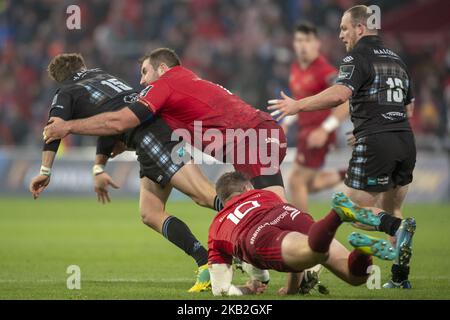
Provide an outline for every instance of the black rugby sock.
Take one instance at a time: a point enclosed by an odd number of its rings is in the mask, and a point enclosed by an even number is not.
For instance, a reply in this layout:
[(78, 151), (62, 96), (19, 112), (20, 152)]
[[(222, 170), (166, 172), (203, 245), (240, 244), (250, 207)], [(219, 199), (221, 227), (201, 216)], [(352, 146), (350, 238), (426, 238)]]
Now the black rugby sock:
[(163, 236), (193, 258), (194, 258), (198, 266), (202, 266), (208, 262), (208, 255), (207, 251), (191, 232), (189, 228), (184, 222), (173, 216), (169, 216), (163, 223), (162, 232)]
[(377, 215), (380, 217), (381, 222), (379, 226), (377, 228), (378, 231), (381, 231), (386, 233), (391, 236), (394, 236), (401, 224), (402, 219), (393, 216), (385, 212), (381, 212)]
[(224, 207), (223, 203), (221, 201), (217, 195), (216, 195), (214, 199), (214, 209), (217, 211), (221, 211)]
[(408, 280), (409, 272), (410, 270), (409, 266), (402, 266), (395, 264), (393, 264), (391, 269), (392, 275), (392, 281), (396, 283), (400, 283), (403, 281)]

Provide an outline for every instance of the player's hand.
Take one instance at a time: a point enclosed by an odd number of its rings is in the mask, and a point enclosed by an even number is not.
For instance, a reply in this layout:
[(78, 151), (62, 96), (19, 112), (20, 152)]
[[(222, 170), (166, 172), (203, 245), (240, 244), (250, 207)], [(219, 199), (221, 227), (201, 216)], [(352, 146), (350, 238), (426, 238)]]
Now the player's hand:
[(58, 117), (51, 117), (48, 122), (46, 127), (44, 128), (43, 135), (44, 140), (47, 144), (52, 142), (53, 141), (58, 140), (63, 138), (69, 134), (69, 127), (66, 121)]
[(50, 176), (44, 175), (38, 175), (32, 179), (30, 183), (29, 190), (32, 194), (34, 199), (37, 199), (42, 191), (47, 187), (50, 182)]
[(127, 150), (127, 148), (126, 144), (121, 141), (117, 141), (115, 145), (114, 146), (113, 151), (111, 153), (110, 158), (113, 158), (118, 155), (122, 153)]
[(249, 280), (246, 284), (246, 286), (251, 293), (256, 294), (262, 294), (267, 289), (267, 285), (262, 283), (261, 281), (255, 280)]
[(278, 295), (279, 295), (283, 296), (288, 294), (287, 291), (288, 290), (284, 287), (281, 287), (278, 291)]
[(116, 189), (120, 188), (119, 187), (106, 172), (104, 172), (94, 176), (94, 189), (97, 194), (98, 203), (99, 202), (100, 202), (104, 204), (108, 202), (111, 202), (108, 191), (108, 186), (110, 186)]
[(326, 143), (328, 139), (329, 135), (329, 134), (326, 130), (321, 127), (320, 127), (310, 132), (307, 138), (307, 147), (312, 149), (317, 148), (322, 148)]
[(351, 132), (346, 132), (346, 138), (347, 144), (348, 146), (352, 146), (356, 144), (356, 139), (352, 132), (350, 131)]
[(278, 117), (275, 119), (278, 121), (282, 119), (288, 115), (293, 115), (300, 111), (300, 110), (297, 105), (297, 101), (293, 99), (288, 96), (282, 91), (281, 90), (281, 95), (282, 99), (273, 99), (268, 101), (269, 105), (267, 108), (269, 110), (275, 110), (270, 114), (274, 117)]

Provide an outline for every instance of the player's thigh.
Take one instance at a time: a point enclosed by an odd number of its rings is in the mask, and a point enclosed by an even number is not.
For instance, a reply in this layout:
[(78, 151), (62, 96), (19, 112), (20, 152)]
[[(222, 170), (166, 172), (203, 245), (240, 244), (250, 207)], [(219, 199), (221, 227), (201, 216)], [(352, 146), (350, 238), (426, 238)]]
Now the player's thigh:
[(213, 208), (213, 203), (216, 192), (214, 186), (203, 173), (197, 165), (191, 161), (186, 164), (173, 175), (170, 181), (171, 185), (194, 200), (199, 205), (208, 207)]
[(308, 186), (311, 183), (318, 171), (317, 169), (307, 167), (297, 162), (293, 162), (292, 169), (289, 181), (290, 185), (290, 187), (294, 189), (300, 185), (304, 185)]
[(316, 130), (316, 127), (310, 127), (312, 128), (307, 128), (300, 131), (297, 142), (297, 153), (295, 162), (299, 164), (304, 167), (314, 170), (319, 170), (324, 166), (326, 158), (331, 146), (335, 141), (335, 133), (330, 134), (326, 142), (322, 147), (318, 148), (310, 148), (308, 145), (308, 139), (312, 131)]
[(344, 181), (345, 185), (353, 189), (365, 191), (371, 193), (380, 193), (388, 190), (395, 186), (395, 182), (392, 177), (397, 165), (397, 150), (395, 150), (395, 144), (396, 140), (395, 133), (379, 133), (359, 138), (353, 147), (352, 156), (350, 160), (345, 180)]
[(146, 177), (142, 177), (140, 184), (140, 203), (139, 201), (141, 216), (149, 216), (156, 215), (164, 213), (166, 203), (171, 192), (172, 188), (171, 184), (168, 184), (163, 187)]
[(263, 189), (274, 186), (282, 188), (274, 188), (278, 195), (278, 189), (283, 189), (283, 198), (285, 198), (284, 193), (284, 184), (280, 169), (281, 162), (285, 159), (287, 144), (283, 129), (274, 121), (264, 121), (254, 128), (256, 135), (256, 139), (248, 139), (234, 144), (234, 152), (233, 165), (236, 171), (239, 171), (247, 175), (256, 189)]
[(154, 121), (147, 125), (142, 125), (138, 127), (137, 132), (133, 134), (132, 144), (135, 146), (136, 152), (140, 166), (140, 178), (146, 177), (163, 187), (170, 183), (172, 178), (191, 158), (190, 154), (185, 149), (185, 142), (175, 135), (168, 125), (161, 118), (157, 117)]
[(322, 262), (326, 261), (327, 255), (323, 253), (317, 253), (312, 251), (308, 243), (308, 236), (304, 234), (297, 232), (293, 231), (286, 234), (283, 239), (281, 246), (282, 257), (285, 265), (294, 270), (298, 270), (300, 271), (311, 267)]
[(329, 251), (329, 255), (327, 259), (323, 264), (330, 271), (339, 278), (353, 285), (359, 285), (365, 282), (367, 277), (360, 277), (352, 275), (349, 270), (348, 263), (348, 259), (351, 252), (346, 248), (338, 241), (335, 238), (331, 243)]

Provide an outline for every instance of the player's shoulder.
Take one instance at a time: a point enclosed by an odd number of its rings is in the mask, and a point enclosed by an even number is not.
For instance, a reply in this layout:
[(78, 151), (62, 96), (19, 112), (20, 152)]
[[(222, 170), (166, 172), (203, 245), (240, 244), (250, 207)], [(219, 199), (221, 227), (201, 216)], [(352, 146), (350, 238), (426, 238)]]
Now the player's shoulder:
[(364, 54), (362, 54), (359, 50), (355, 49), (354, 49), (350, 51), (340, 60), (340, 64), (354, 64), (362, 61), (363, 59), (364, 61)]
[(161, 78), (152, 82), (139, 92), (139, 97), (144, 98), (152, 94), (156, 91), (158, 92), (158, 95), (160, 95), (164, 92), (168, 92), (170, 90), (170, 86), (166, 79)]

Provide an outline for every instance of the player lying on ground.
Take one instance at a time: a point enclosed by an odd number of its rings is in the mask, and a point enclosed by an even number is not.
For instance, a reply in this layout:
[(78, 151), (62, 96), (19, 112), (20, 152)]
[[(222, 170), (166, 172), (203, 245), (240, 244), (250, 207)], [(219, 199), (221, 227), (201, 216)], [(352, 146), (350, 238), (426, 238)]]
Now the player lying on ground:
[[(133, 128), (158, 115), (174, 130), (179, 129), (185, 130), (190, 137), (191, 145), (197, 146), (205, 152), (214, 144), (214, 156), (220, 161), (232, 163), (236, 170), (244, 172), (249, 176), (255, 188), (275, 191), (280, 197), (285, 198), (283, 181), (279, 167), (286, 154), (286, 140), (283, 130), (268, 114), (257, 110), (221, 86), (199, 78), (195, 73), (181, 66), (181, 61), (173, 50), (160, 48), (143, 57), (141, 68), (141, 84), (148, 86), (141, 93), (138, 101), (116, 112), (104, 113), (90, 118), (65, 122), (60, 119), (51, 119), (50, 124), (45, 128), (46, 142), (62, 138), (70, 133), (97, 135), (112, 135)], [(203, 135), (213, 134), (221, 134), (221, 138), (213, 141)], [(254, 135), (253, 141), (245, 143), (246, 136)], [(227, 136), (227, 130), (234, 130), (236, 135)], [(263, 155), (259, 154), (260, 149), (266, 151)], [(241, 156), (245, 156), (245, 161), (239, 161)], [(255, 155), (255, 162), (250, 160)]]
[(342, 15), (340, 38), (345, 45), (348, 55), (342, 59), (340, 70), (336, 84), (318, 94), (298, 100), (294, 100), (282, 93), (282, 98), (268, 101), (274, 105), (267, 108), (278, 115), (278, 119), (300, 112), (327, 109), (335, 107), (350, 99), (351, 107), (351, 118), (355, 127), (353, 132), (356, 139), (345, 182), (346, 186), (345, 193), (354, 201), (362, 206), (376, 206), (394, 214), (397, 218), (389, 232), (392, 241), (401, 253), (392, 267), (392, 279), (383, 286), (387, 288), (412, 288), (408, 279), (409, 271), (409, 263), (412, 255), (410, 242), (398, 238), (398, 229), (407, 228), (411, 236), (415, 233), (416, 224), (413, 219), (402, 219), (401, 207), (408, 191), (408, 186), (412, 181), (416, 158), (415, 140), (408, 119), (412, 115), (414, 104), (411, 80), (406, 66), (399, 56), (384, 45), (376, 29), (368, 27), (368, 22), (372, 17), (368, 7), (360, 5), (349, 9)]
[[(187, 195), (199, 205), (220, 210), (221, 204), (215, 194), (214, 187), (202, 173), (198, 167), (190, 161), (190, 157), (179, 163), (174, 163), (171, 156), (172, 152), (183, 152), (183, 146), (171, 139), (172, 131), (161, 118), (156, 117), (151, 124), (147, 123), (121, 136), (109, 137), (101, 137), (98, 141), (96, 163), (93, 172), (95, 176), (95, 186), (99, 201), (109, 201), (107, 186), (118, 187), (103, 169), (117, 140), (125, 141), (128, 148), (135, 149), (140, 165), (141, 186), (140, 191), (140, 211), (143, 223), (161, 234), (195, 260), (199, 268), (197, 282), (190, 290), (194, 292), (207, 289), (210, 284), (207, 263), (207, 251), (194, 236), (186, 224), (165, 210), (165, 205), (173, 186)], [(54, 98), (50, 111), (50, 117), (67, 120), (87, 117), (100, 113), (119, 109), (132, 103), (137, 95), (135, 90), (124, 81), (99, 69), (87, 69), (82, 56), (77, 54), (63, 54), (55, 57), (49, 65), (48, 71), (51, 78), (61, 84)], [(30, 191), (36, 199), (50, 182), (51, 169), (60, 141), (56, 140), (43, 146), (41, 173), (31, 180)]]
[[(349, 242), (355, 248), (351, 253), (334, 238), (336, 231), (343, 222), (356, 222), (370, 226), (378, 226), (382, 223), (379, 215), (383, 210), (375, 208), (359, 208), (341, 192), (333, 196), (331, 212), (315, 223), (311, 216), (286, 203), (273, 192), (262, 190), (254, 190), (248, 179), (240, 172), (230, 172), (221, 176), (216, 184), (216, 192), (226, 207), (217, 214), (210, 226), (208, 244), (209, 264), (213, 295), (239, 295), (249, 293), (257, 293), (264, 290), (264, 285), (258, 285), (254, 282), (247, 286), (237, 287), (231, 284), (232, 274), (231, 261), (234, 256), (261, 269), (272, 269), (282, 272), (299, 272), (320, 263), (345, 282), (355, 286), (365, 283), (368, 277), (367, 270), (372, 264), (371, 255), (386, 260), (394, 260), (397, 255), (396, 249), (391, 246), (388, 241), (353, 232), (349, 237)], [(293, 292), (293, 287), (280, 290)]]

